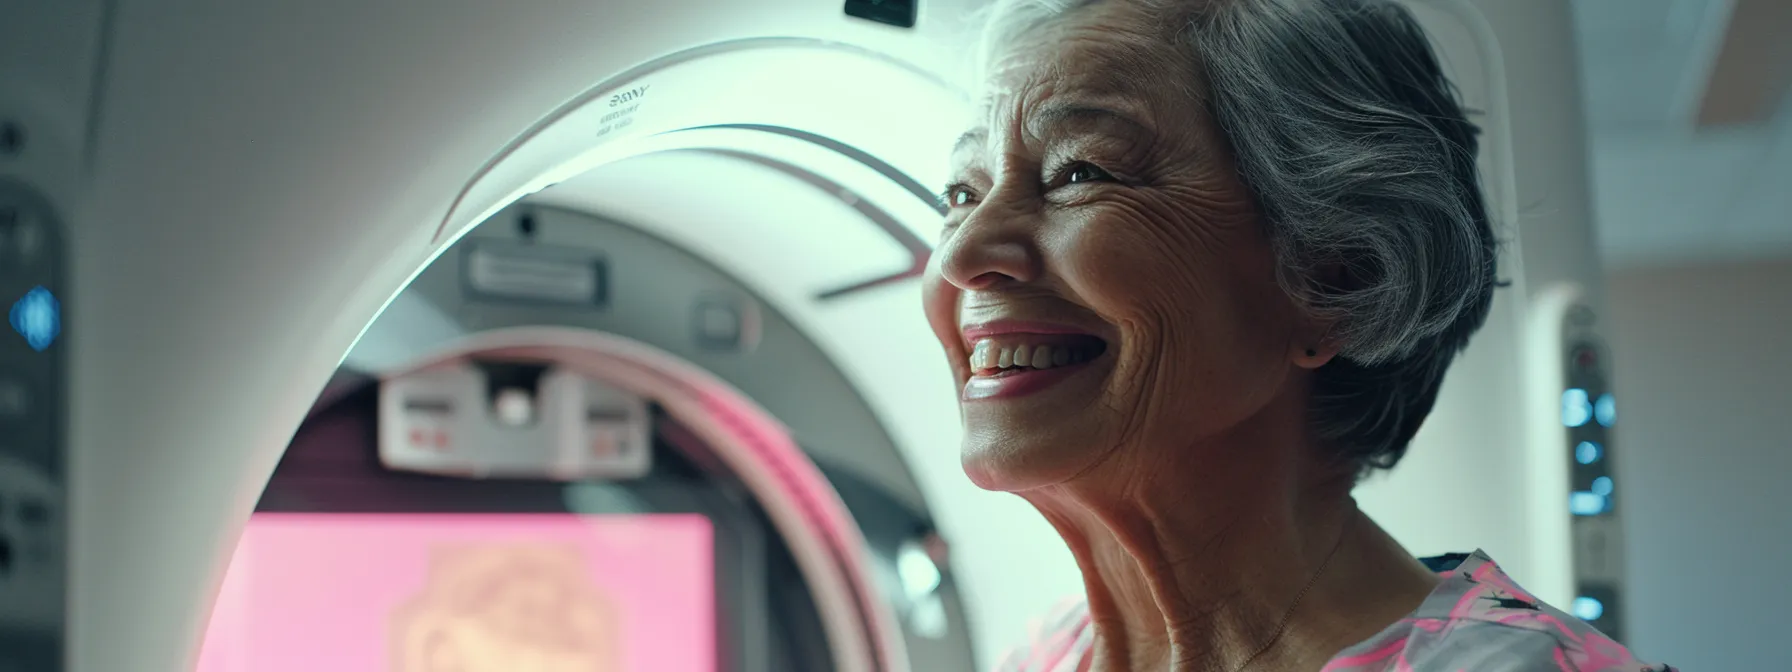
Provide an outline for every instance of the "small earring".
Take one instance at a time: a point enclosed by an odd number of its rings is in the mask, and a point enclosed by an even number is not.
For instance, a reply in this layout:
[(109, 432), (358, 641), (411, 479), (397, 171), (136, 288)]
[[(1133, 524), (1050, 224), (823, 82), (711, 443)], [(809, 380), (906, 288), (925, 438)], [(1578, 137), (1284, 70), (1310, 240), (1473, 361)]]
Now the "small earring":
[(1310, 348), (1305, 351), (1306, 356), (1310, 357), (1314, 357), (1318, 354), (1316, 350), (1312, 348)]

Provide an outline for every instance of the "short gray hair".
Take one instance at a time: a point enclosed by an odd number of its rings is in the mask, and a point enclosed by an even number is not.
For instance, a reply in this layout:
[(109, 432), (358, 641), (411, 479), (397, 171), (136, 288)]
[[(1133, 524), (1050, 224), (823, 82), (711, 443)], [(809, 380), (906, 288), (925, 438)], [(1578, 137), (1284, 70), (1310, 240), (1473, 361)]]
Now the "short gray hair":
[[(1498, 248), (1477, 173), (1478, 135), (1414, 16), (1389, 0), (1133, 0), (1174, 15), (1175, 23), (1165, 37), (1181, 46), (1207, 80), (1202, 102), (1229, 142), (1241, 180), (1256, 198), (1277, 255), (1282, 286), (1313, 315), (1335, 321), (1330, 337), (1342, 347), (1340, 357), (1317, 371), (1311, 417), (1316, 434), (1359, 474), (1395, 466), (1435, 402), (1445, 371), (1491, 311)], [(1101, 0), (998, 0), (985, 27), (978, 68), (986, 70), (994, 55), (1027, 32)]]

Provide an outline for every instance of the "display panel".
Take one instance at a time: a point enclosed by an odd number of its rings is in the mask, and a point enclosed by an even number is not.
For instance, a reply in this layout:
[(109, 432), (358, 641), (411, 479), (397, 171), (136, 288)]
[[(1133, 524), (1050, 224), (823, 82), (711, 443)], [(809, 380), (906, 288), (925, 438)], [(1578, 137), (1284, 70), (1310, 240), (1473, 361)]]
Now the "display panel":
[(284, 514), (258, 513), (252, 517), (227, 572), (202, 651), (198, 672), (313, 672), (320, 670), (415, 672), (712, 672), (716, 669), (714, 533), (709, 519), (693, 514), (614, 515)]

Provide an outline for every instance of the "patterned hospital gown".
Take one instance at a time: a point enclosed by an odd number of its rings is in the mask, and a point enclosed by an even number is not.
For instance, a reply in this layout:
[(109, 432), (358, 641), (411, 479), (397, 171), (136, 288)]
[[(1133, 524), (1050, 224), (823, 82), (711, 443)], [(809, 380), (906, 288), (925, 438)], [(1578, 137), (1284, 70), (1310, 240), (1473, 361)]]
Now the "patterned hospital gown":
[[(1676, 672), (1675, 668), (1641, 662), (1624, 647), (1582, 621), (1537, 600), (1511, 580), (1484, 552), (1422, 559), (1444, 579), (1416, 611), (1367, 640), (1343, 650), (1322, 669), (1327, 672)], [(998, 672), (1088, 672), (1095, 639), (1085, 601), (1067, 602), (1035, 626), (1032, 643), (1016, 651), (998, 667)]]

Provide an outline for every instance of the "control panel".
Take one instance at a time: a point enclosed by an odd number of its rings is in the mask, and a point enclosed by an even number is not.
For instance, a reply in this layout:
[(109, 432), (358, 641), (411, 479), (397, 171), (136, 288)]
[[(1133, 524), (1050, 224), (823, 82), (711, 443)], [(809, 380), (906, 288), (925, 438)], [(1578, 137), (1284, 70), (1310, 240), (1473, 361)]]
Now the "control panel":
[(651, 421), (647, 401), (576, 372), (544, 363), (512, 361), (461, 361), (427, 368), (383, 381), (380, 401), (379, 456), (387, 469), (469, 478), (522, 478), (561, 481), (634, 479), (646, 475), (651, 466)]
[(66, 577), (66, 492), (68, 477), (65, 443), (67, 365), (62, 344), (67, 261), (60, 221), (46, 199), (24, 184), (0, 178), (0, 307), (6, 314), (6, 328), (0, 336), (0, 655), (0, 672), (57, 672), (64, 668)]
[(1623, 565), (1620, 519), (1616, 505), (1619, 494), (1612, 465), (1613, 427), (1616, 421), (1616, 407), (1608, 373), (1609, 351), (1597, 334), (1595, 312), (1585, 305), (1573, 305), (1563, 323), (1564, 388), (1561, 392), (1561, 421), (1564, 429), (1570, 488), (1567, 495), (1572, 537), (1576, 596), (1568, 610), (1616, 640), (1623, 641), (1622, 603)]

